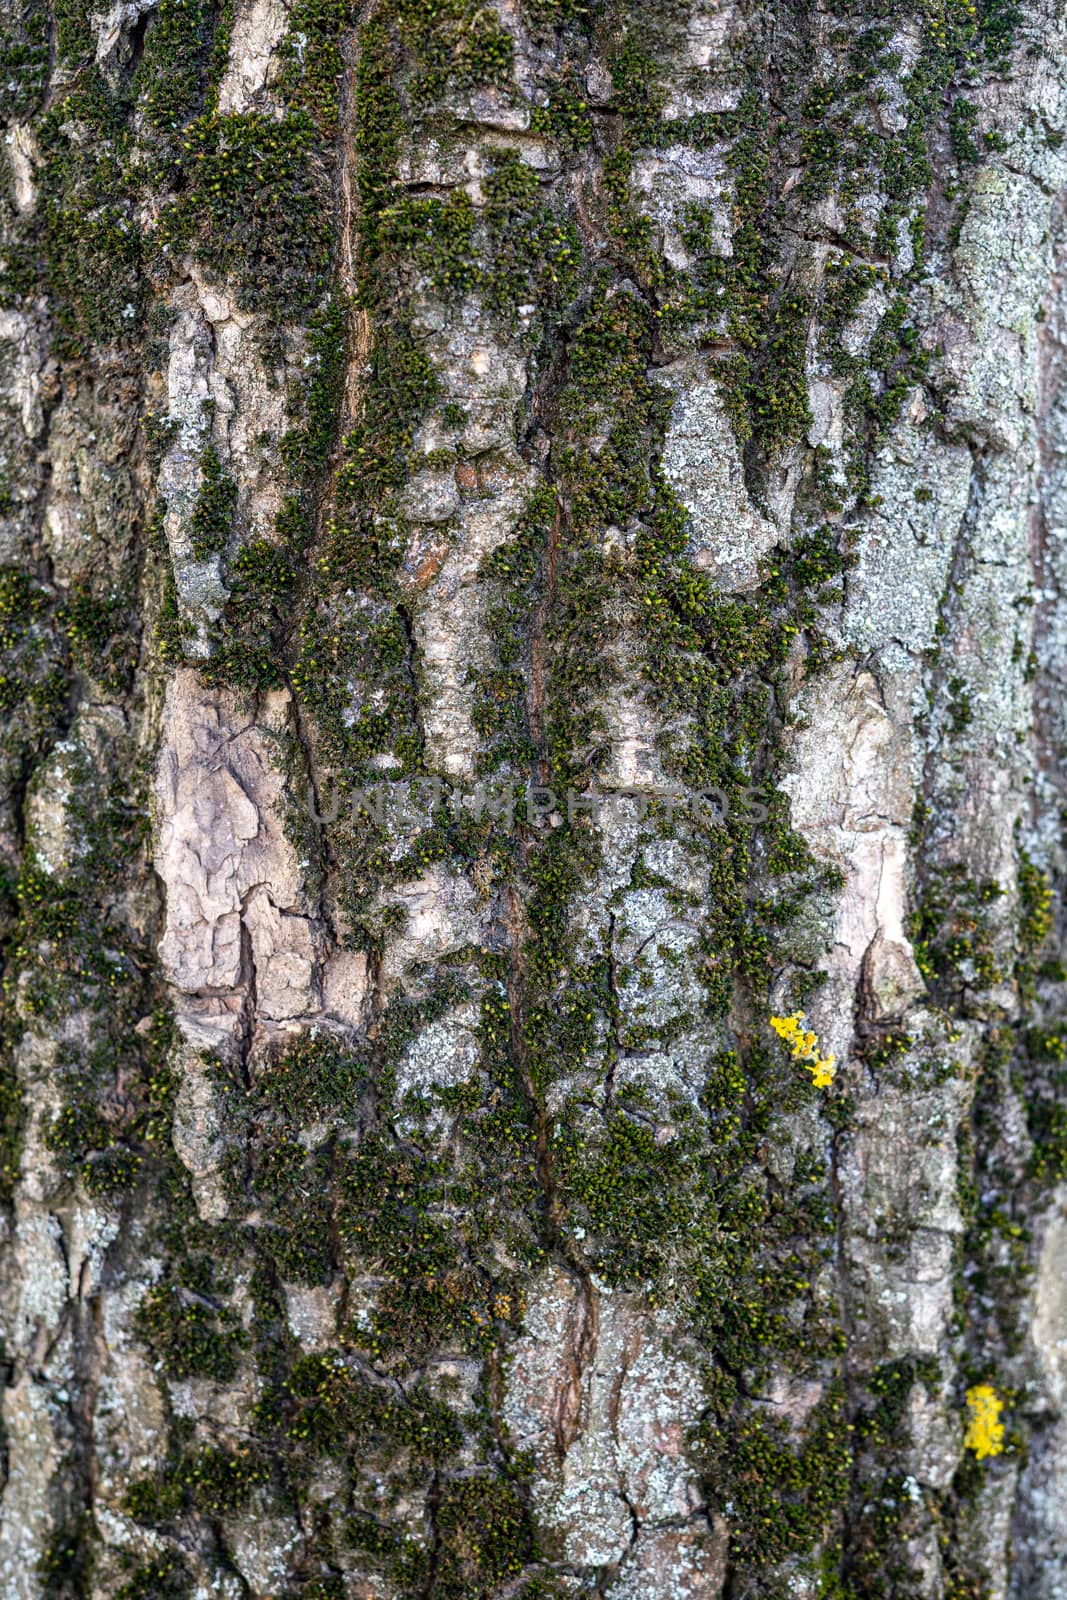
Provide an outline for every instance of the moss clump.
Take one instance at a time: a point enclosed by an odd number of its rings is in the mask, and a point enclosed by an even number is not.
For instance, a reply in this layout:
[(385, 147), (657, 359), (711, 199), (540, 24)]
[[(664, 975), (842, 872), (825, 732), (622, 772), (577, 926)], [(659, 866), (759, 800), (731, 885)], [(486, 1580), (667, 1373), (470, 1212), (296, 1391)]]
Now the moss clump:
[(298, 1358), (288, 1374), (282, 1396), (275, 1397), (261, 1410), (261, 1420), (273, 1426), (280, 1425), (291, 1446), (310, 1455), (366, 1453), (384, 1444), (409, 1447), (420, 1460), (444, 1463), (460, 1448), (463, 1436), (452, 1411), (417, 1384), (402, 1399), (391, 1385), (373, 1383), (338, 1356), (315, 1356)]
[(6, 719), (4, 751), (16, 771), (33, 756), (46, 754), (67, 708), (68, 686), (60, 646), (50, 625), (52, 608), (49, 592), (15, 567), (0, 567), (0, 645), (4, 652), (4, 668), (0, 676), (0, 708)]
[(434, 1523), (440, 1550), (435, 1586), (442, 1595), (462, 1600), (473, 1593), (490, 1591), (494, 1587), (514, 1580), (538, 1555), (529, 1507), (515, 1484), (501, 1478), (482, 1476), (448, 1482), (435, 1511)]
[(6, 1018), (0, 1032), (0, 1200), (7, 1204), (19, 1177), (19, 1162), (24, 1122), (24, 1109), (14, 1054), (20, 1030), (13, 1027)]
[(488, 308), (499, 315), (513, 315), (520, 305), (533, 306), (546, 319), (569, 305), (576, 291), (582, 251), (577, 228), (571, 220), (559, 217), (540, 200), (537, 176), (514, 152), (500, 152), (485, 185), (489, 266), (482, 278)]
[(180, 1556), (168, 1552), (136, 1566), (130, 1576), (116, 1591), (115, 1600), (186, 1600), (195, 1592), (192, 1578)]
[(987, 60), (994, 63), (1003, 63), (1011, 53), (1017, 32), (1022, 22), (1022, 10), (1010, 0), (984, 0), (976, 9), (976, 18), (978, 37)]
[(589, 16), (591, 8), (591, 0), (523, 0), (523, 10), (528, 19), (535, 27), (546, 28), (559, 28), (569, 24), (582, 22)]
[(217, 1518), (231, 1514), (245, 1505), (255, 1489), (269, 1481), (269, 1470), (265, 1462), (250, 1450), (230, 1450), (210, 1445), (187, 1456), (181, 1463), (174, 1476), (175, 1485), (183, 1491), (187, 1503), (205, 1516)]
[(684, 1247), (700, 1213), (694, 1200), (700, 1189), (701, 1170), (690, 1141), (681, 1136), (658, 1145), (655, 1129), (621, 1111), (606, 1120), (605, 1128), (583, 1141), (575, 1130), (557, 1127), (554, 1143), (557, 1185), (570, 1217), (591, 1235), (590, 1252), (598, 1272), (610, 1282), (638, 1284), (655, 1278), (664, 1260), (669, 1260)]
[(64, 1520), (50, 1539), (36, 1564), (36, 1572), (45, 1600), (90, 1600), (95, 1563), (95, 1556), (89, 1513), (82, 1510), (69, 1520)]
[(340, 296), (333, 294), (324, 306), (313, 313), (308, 324), (307, 338), (309, 375), (300, 407), (302, 425), (287, 433), (281, 444), (282, 459), (294, 478), (321, 470), (327, 463), (336, 440), (348, 356), (345, 305)]
[(235, 1320), (218, 1297), (211, 1274), (202, 1273), (200, 1280), (189, 1283), (167, 1281), (149, 1289), (138, 1309), (137, 1326), (168, 1374), (175, 1378), (208, 1377), (223, 1382), (231, 1381), (236, 1374), (245, 1339)]
[(961, 166), (977, 163), (981, 157), (981, 149), (975, 137), (978, 121), (978, 106), (961, 96), (955, 99), (950, 110), (949, 123), (950, 148), (957, 163)]
[(514, 43), (495, 10), (481, 5), (478, 0), (392, 0), (389, 10), (414, 61), (415, 69), (408, 88), (414, 105), (420, 109), (442, 99), (450, 88), (461, 92), (489, 88), (507, 90), (512, 82)]
[(661, 114), (666, 98), (649, 41), (635, 26), (626, 32), (610, 62), (616, 104), (626, 124), (626, 142), (632, 147), (657, 144), (659, 140)]
[(276, 1112), (281, 1112), (297, 1126), (334, 1115), (353, 1115), (357, 1109), (360, 1093), (366, 1082), (366, 1063), (351, 1053), (339, 1039), (314, 1029), (301, 1035), (257, 1073), (255, 1089)]
[(1029, 1162), (1029, 1174), (1039, 1185), (1046, 1186), (1061, 1182), (1067, 1174), (1067, 1109), (1062, 1100), (1067, 1085), (1067, 1071), (1059, 1070), (1050, 1071), (1046, 1069), (1038, 1074), (1034, 1074), (1027, 1100), (1027, 1124), (1032, 1146)]
[(289, 25), (279, 51), (281, 63), (280, 85), (290, 106), (299, 107), (312, 117), (323, 141), (332, 141), (338, 133), (338, 115), (344, 63), (341, 48), (344, 32), (351, 22), (353, 8), (349, 0), (297, 0), (289, 14)]
[(750, 1413), (724, 1433), (706, 1434), (703, 1445), (713, 1466), (716, 1498), (731, 1503), (731, 1558), (743, 1573), (805, 1551), (827, 1534), (847, 1492), (851, 1453), (851, 1434), (843, 1386), (834, 1384), (808, 1417), (799, 1446), (792, 1446), (782, 1425)]
[(1052, 891), (1048, 873), (1036, 866), (1025, 850), (1020, 852), (1019, 867), (1019, 944), (1025, 956), (1032, 956), (1043, 945), (1053, 928)]
[(133, 75), (132, 90), (149, 128), (172, 141), (200, 107), (216, 50), (217, 9), (209, 0), (162, 0), (145, 35), (144, 51)]
[(394, 80), (398, 62), (388, 28), (379, 20), (371, 21), (360, 31), (360, 58), (356, 70), (354, 147), (358, 158), (356, 181), (360, 213), (365, 246), (356, 269), (361, 298), (372, 304), (376, 293), (375, 268), (378, 252), (377, 219), (389, 201), (403, 122), (402, 108)]
[(64, 1159), (68, 1176), (77, 1176), (89, 1194), (105, 1196), (129, 1187), (136, 1181), (142, 1165), (140, 1155), (116, 1139), (117, 1130), (103, 1118), (88, 1087), (82, 1085), (58, 1112), (46, 1132), (45, 1141), (49, 1149)]
[(145, 299), (144, 242), (137, 211), (138, 190), (132, 163), (132, 136), (103, 79), (88, 64), (79, 74), (76, 88), (40, 121), (35, 130), (42, 157), (39, 178), (41, 201), (25, 242), (28, 270), (25, 293), (48, 292), (57, 324), (57, 356), (76, 356), (95, 344), (123, 344), (140, 340)]
[(137, 1520), (145, 1523), (168, 1524), (192, 1513), (215, 1519), (227, 1517), (242, 1509), (256, 1490), (264, 1488), (270, 1482), (270, 1467), (260, 1454), (249, 1448), (230, 1449), (209, 1445), (183, 1452), (175, 1451), (165, 1467), (155, 1477), (133, 1481), (126, 1492), (126, 1511)]
[(551, 86), (550, 97), (547, 105), (534, 107), (531, 113), (531, 131), (553, 138), (560, 147), (563, 154), (569, 156), (590, 145), (593, 139), (594, 127), (588, 103), (578, 79), (566, 70)]
[(472, 202), (466, 192), (458, 191), (446, 200), (405, 197), (382, 209), (377, 220), (379, 247), (404, 263), (405, 269), (417, 269), (437, 291), (462, 293), (471, 288), (477, 280), (472, 241), (474, 214)]
[(362, 421), (344, 441), (346, 463), (338, 478), (338, 495), (342, 505), (354, 503), (369, 507), (401, 486), (407, 475), (408, 459), (416, 423), (438, 393), (440, 383), (425, 352), (403, 327), (382, 330), (371, 359), (366, 410)]
[[(280, 542), (257, 537), (238, 548), (228, 566), (229, 597), (220, 626), (221, 638), (216, 652), (201, 669), (205, 681), (254, 690), (280, 688), (287, 680), (284, 658), (284, 641), (291, 626), (293, 605), (300, 585), (299, 550), (306, 531), (304, 507), (299, 496), (289, 499), (276, 519)], [(169, 623), (172, 633), (179, 630), (175, 603)], [(171, 648), (181, 651), (180, 643)]]
[(916, 961), (925, 979), (958, 1002), (965, 983), (985, 987), (999, 981), (1000, 973), (994, 950), (988, 909), (1004, 894), (1002, 888), (993, 881), (975, 881), (960, 864), (930, 873), (921, 905), (911, 916), (908, 932), (916, 951)]
[(855, 1426), (857, 1448), (882, 1448), (900, 1440), (898, 1436), (915, 1383), (921, 1383), (932, 1397), (940, 1387), (941, 1375), (936, 1358), (927, 1356), (902, 1358), (879, 1365), (865, 1382), (874, 1403), (859, 1413)]
[(376, 1362), (403, 1352), (408, 1359), (452, 1338), (477, 1348), (482, 1330), (492, 1327), (489, 1305), (491, 1285), (468, 1250), (477, 1238), (475, 1219), (459, 1213), (450, 1201), (454, 1182), (447, 1162), (414, 1152), (392, 1151), (379, 1140), (369, 1140), (360, 1147), (342, 1174), (338, 1229), (342, 1245), (354, 1262), (362, 1258), (379, 1260), (385, 1283), (368, 1329), (357, 1336)]
[(57, 620), (68, 643), (74, 665), (113, 695), (127, 690), (136, 662), (136, 640), (129, 626), (130, 600), (127, 594), (113, 590), (100, 594), (87, 579), (73, 583), (57, 612)]
[(263, 1244), (274, 1261), (280, 1276), (289, 1282), (308, 1285), (329, 1284), (335, 1269), (335, 1249), (332, 1228), (337, 1155), (332, 1141), (310, 1153), (286, 1132), (269, 1132), (258, 1138), (255, 1150), (254, 1192), (262, 1198)]
[(0, 113), (7, 122), (27, 121), (37, 109), (47, 87), (49, 71), (49, 16), (45, 5), (35, 4), (24, 8), (19, 16), (6, 19), (0, 32)]
[(795, 438), (807, 430), (811, 422), (804, 365), (811, 309), (800, 295), (789, 295), (780, 299), (776, 305), (753, 368), (748, 399), (754, 427), (762, 444), (769, 449)]
[(181, 143), (188, 186), (159, 225), (154, 241), (156, 249), (191, 247), (204, 266), (217, 277), (236, 279), (241, 308), (282, 317), (306, 315), (317, 305), (327, 287), (332, 251), (332, 232), (325, 204), (321, 170), (316, 162), (316, 130), (307, 113), (299, 109), (278, 120), (253, 113), (205, 114), (190, 124)]
[(236, 482), (225, 470), (215, 447), (209, 444), (200, 460), (201, 486), (191, 519), (190, 534), (194, 554), (199, 561), (224, 551), (231, 535), (238, 492)]
[(454, 59), (453, 72), (456, 82), (466, 88), (490, 87), (507, 88), (512, 79), (514, 52), (512, 37), (495, 12), (487, 8), (476, 12), (466, 28)]

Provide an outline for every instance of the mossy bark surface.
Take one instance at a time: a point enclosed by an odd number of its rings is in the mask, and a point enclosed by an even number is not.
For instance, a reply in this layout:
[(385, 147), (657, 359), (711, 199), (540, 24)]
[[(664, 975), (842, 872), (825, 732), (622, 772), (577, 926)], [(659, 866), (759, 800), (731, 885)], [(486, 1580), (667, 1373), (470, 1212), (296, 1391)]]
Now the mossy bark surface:
[(75, 0), (29, 0), (6, 11), (0, 43), (0, 940), (0, 1354), (4, 1368), (0, 1591), (5, 1600), (564, 1600), (1063, 1600), (1067, 1589), (1067, 999), (1062, 892), (1067, 863), (1067, 393), (1064, 389), (1067, 18), (1042, 0), (832, 0), (821, 6), (701, 0), (142, 0), (94, 12)]

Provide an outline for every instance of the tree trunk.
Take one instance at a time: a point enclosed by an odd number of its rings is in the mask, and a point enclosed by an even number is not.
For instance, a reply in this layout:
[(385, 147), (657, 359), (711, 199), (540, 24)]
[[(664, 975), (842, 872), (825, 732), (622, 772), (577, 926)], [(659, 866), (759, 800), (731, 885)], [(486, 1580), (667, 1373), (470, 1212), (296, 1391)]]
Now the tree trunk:
[(651, 0), (138, 0), (93, 13), (75, 0), (10, 5), (3, 40), (0, 698), (3, 1485), (0, 1584), (3, 1600), (309, 1599), (1062, 1600), (1067, 1593), (1067, 990), (1059, 890), (1067, 864), (1067, 395), (1064, 379), (1067, 21), (1043, 0), (828, 0), (822, 5)]

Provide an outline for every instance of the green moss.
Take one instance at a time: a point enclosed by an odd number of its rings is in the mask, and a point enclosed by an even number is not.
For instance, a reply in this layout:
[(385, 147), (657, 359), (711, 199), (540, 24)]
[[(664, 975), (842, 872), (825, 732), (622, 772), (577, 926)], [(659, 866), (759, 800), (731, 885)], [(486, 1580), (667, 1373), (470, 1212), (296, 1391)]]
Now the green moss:
[(785, 442), (806, 431), (811, 422), (804, 365), (808, 329), (809, 307), (801, 296), (791, 295), (781, 299), (775, 309), (760, 356), (755, 365), (749, 401), (761, 440), (769, 447)]
[(314, 119), (322, 140), (332, 140), (337, 136), (341, 89), (344, 67), (341, 44), (352, 19), (351, 0), (298, 0), (289, 13), (289, 24), (279, 52), (281, 62), (280, 85), (288, 103), (305, 111)]
[(83, 580), (72, 585), (57, 615), (59, 623), (66, 637), (74, 664), (112, 694), (121, 693), (128, 687), (136, 661), (136, 640), (129, 627), (129, 596), (112, 590), (103, 594), (96, 592), (89, 581)]
[(0, 708), (7, 719), (2, 748), (15, 765), (47, 751), (66, 712), (69, 691), (59, 646), (50, 625), (52, 608), (48, 591), (14, 567), (0, 567), (0, 645), (4, 653), (4, 669), (0, 676)]
[[(37, 866), (33, 857), (25, 859), (17, 883), (17, 922), (8, 951), (12, 965), (5, 983), (10, 987), (17, 972), (22, 985), (21, 1014), (54, 1017), (75, 998), (95, 1010), (105, 1008), (109, 1028), (120, 1029), (127, 1005), (136, 1006), (145, 994), (138, 975), (152, 970), (144, 947), (124, 922), (110, 911), (111, 901), (102, 898), (120, 890), (127, 873), (141, 862), (146, 816), (143, 797), (136, 793), (137, 768), (132, 757), (129, 784), (118, 776), (96, 787), (71, 807), (71, 822), (83, 848), (68, 874), (60, 880)], [(93, 778), (83, 751), (78, 776), (84, 781)]]
[(885, 1446), (897, 1439), (915, 1383), (921, 1382), (929, 1395), (934, 1396), (940, 1387), (941, 1375), (936, 1359), (930, 1356), (920, 1357), (907, 1357), (881, 1364), (868, 1378), (867, 1387), (874, 1399), (874, 1404), (860, 1413), (855, 1425), (857, 1442), (865, 1448)]
[(135, 1480), (126, 1488), (123, 1508), (129, 1516), (142, 1523), (159, 1523), (173, 1520), (181, 1512), (183, 1499), (181, 1488), (173, 1477), (160, 1477)]
[(217, 451), (213, 445), (207, 445), (200, 462), (201, 486), (191, 519), (190, 532), (193, 553), (198, 560), (203, 560), (224, 550), (230, 538), (238, 492), (236, 483), (223, 467)]
[(309, 318), (307, 337), (309, 374), (300, 408), (302, 425), (289, 431), (281, 443), (282, 460), (294, 478), (325, 467), (336, 441), (348, 361), (345, 304), (339, 296), (334, 295)]
[(453, 62), (453, 75), (458, 85), (465, 88), (496, 87), (503, 89), (509, 86), (513, 74), (514, 46), (512, 37), (495, 12), (487, 8), (477, 10), (465, 29)]
[(592, 143), (594, 129), (588, 103), (576, 77), (566, 72), (551, 86), (551, 96), (547, 105), (534, 107), (531, 113), (531, 131), (554, 139), (565, 155), (572, 155)]
[(858, 264), (848, 256), (828, 261), (820, 315), (820, 326), (824, 347), (834, 361), (838, 371), (848, 372), (852, 365), (839, 346), (840, 335), (856, 315), (870, 292), (883, 279), (878, 269), (866, 264)]
[(268, 1135), (258, 1140), (253, 1188), (263, 1199), (263, 1247), (270, 1254), (280, 1276), (288, 1282), (312, 1286), (326, 1284), (335, 1276), (336, 1253), (333, 1229), (334, 1201), (333, 1191), (337, 1162), (333, 1141), (309, 1154), (302, 1144), (284, 1134), (278, 1137)]
[[(1063, 1095), (1067, 1085), (1067, 1071), (1050, 1069), (1046, 1064), (1041, 1071), (1032, 1073), (1028, 1089), (1026, 1110), (1028, 1130), (1032, 1143), (1028, 1173), (1042, 1186), (1061, 1182), (1067, 1173), (1067, 1107), (1063, 1103)], [(1037, 1035), (1036, 1042), (1032, 1040), (1031, 1049), (1037, 1060), (1058, 1065), (1065, 1059), (1059, 1028)]]
[(1061, 1105), (1042, 1102), (1033, 1108), (1028, 1119), (1030, 1134), (1034, 1145), (1029, 1169), (1036, 1182), (1048, 1186), (1062, 1182), (1067, 1172), (1067, 1113)]
[(19, 1163), (25, 1114), (14, 1054), (19, 1032), (6, 1021), (0, 1032), (0, 1201), (8, 1202), (19, 1176)]
[(138, 1309), (137, 1330), (147, 1341), (166, 1372), (174, 1378), (209, 1377), (221, 1382), (232, 1381), (237, 1371), (244, 1338), (234, 1319), (217, 1297), (198, 1284), (186, 1286), (179, 1282), (165, 1282), (149, 1289)]
[(466, 1253), (464, 1235), (474, 1219), (459, 1218), (449, 1202), (452, 1179), (447, 1163), (420, 1154), (390, 1151), (377, 1139), (362, 1145), (343, 1173), (338, 1228), (343, 1247), (356, 1258), (379, 1259), (386, 1282), (367, 1333), (352, 1331), (376, 1361), (387, 1357), (390, 1352), (416, 1354), (451, 1338), (477, 1347), (481, 1329), (490, 1327), (489, 1284)]
[(909, 935), (915, 948), (918, 966), (925, 979), (958, 998), (964, 984), (971, 983), (987, 986), (999, 981), (987, 909), (1004, 893), (993, 881), (979, 882), (967, 876), (965, 868), (959, 864), (929, 874), (922, 903), (909, 920)]
[[(751, 794), (753, 768), (768, 746), (766, 681), (780, 668), (801, 627), (818, 639), (817, 602), (852, 560), (838, 535), (827, 527), (806, 538), (750, 601), (720, 600), (688, 563), (686, 518), (655, 466), (671, 399), (647, 378), (654, 322), (639, 297), (594, 288), (570, 334), (552, 412), (542, 411), (544, 426), (565, 436), (551, 458), (552, 485), (535, 491), (515, 538), (485, 564), (498, 666), (478, 679), (478, 725), (488, 740), (487, 764), (505, 768), (532, 760), (554, 786), (586, 782), (598, 734), (587, 704), (607, 689), (605, 595), (622, 596), (638, 618), (648, 690), (664, 717), (696, 728), (686, 743), (666, 751), (671, 770), (693, 784), (725, 783), (727, 792)], [(751, 1369), (796, 1338), (795, 1316), (833, 1229), (825, 1171), (797, 1184), (803, 1201), (764, 1195), (742, 1176), (777, 1113), (803, 1093), (747, 1035), (710, 1076), (703, 1118), (678, 1107), (679, 1128), (665, 1139), (631, 1095), (601, 1120), (580, 1094), (549, 1122), (549, 1179), (567, 1239), (583, 1238), (582, 1251), (598, 1273), (625, 1284), (685, 1282), (690, 1324), (703, 1346), (731, 1368)], [(517, 1022), (528, 1091), (537, 1105), (578, 1073), (611, 1070), (599, 1062), (601, 1031), (621, 1028), (608, 963), (576, 958), (569, 912), (597, 861), (595, 840), (578, 825), (527, 843), (520, 865), (526, 937), (508, 997), (488, 998), (483, 1009), (486, 1046), (505, 1052)], [(711, 870), (702, 947), (709, 1011), (735, 1010), (740, 992), (758, 1015), (775, 960), (774, 933), (754, 920), (752, 878), (759, 859), (751, 811), (689, 847)], [(772, 830), (774, 868), (783, 875), (810, 872), (810, 857), (778, 818)], [(519, 653), (526, 637), (543, 651), (544, 702), (532, 718)], [(695, 1026), (696, 1018), (682, 1014), (662, 1028), (629, 1023), (621, 1043), (633, 1048)], [(839, 1331), (809, 1311), (805, 1335), (822, 1357), (839, 1351)], [(632, 529), (633, 560), (604, 561), (604, 531), (609, 525)], [(808, 1547), (817, 1532), (797, 1514), (796, 1546)]]
[(502, 1478), (480, 1476), (448, 1482), (435, 1509), (434, 1528), (439, 1542), (435, 1584), (442, 1596), (453, 1596), (458, 1600), (512, 1581), (536, 1559), (538, 1553), (529, 1507), (515, 1485)]
[(743, 1572), (806, 1551), (829, 1532), (847, 1490), (851, 1453), (851, 1435), (843, 1387), (835, 1383), (816, 1406), (805, 1424), (802, 1441), (797, 1449), (787, 1442), (786, 1430), (779, 1424), (749, 1411), (727, 1429), (705, 1435), (704, 1447), (714, 1465), (715, 1499), (731, 1503), (731, 1558)]
[(366, 1064), (351, 1053), (340, 1039), (314, 1030), (301, 1034), (256, 1076), (256, 1091), (277, 1111), (284, 1112), (295, 1124), (306, 1123), (336, 1114), (354, 1114), (366, 1076)]
[(598, 1273), (610, 1282), (637, 1284), (655, 1277), (662, 1262), (681, 1247), (694, 1223), (694, 1195), (699, 1189), (699, 1168), (685, 1139), (677, 1137), (665, 1144), (657, 1143), (655, 1129), (619, 1111), (587, 1140), (582, 1140), (575, 1129), (557, 1126), (554, 1139), (557, 1182), (570, 1216), (591, 1235), (589, 1251)]
[(342, 502), (370, 505), (402, 484), (405, 478), (416, 423), (437, 394), (440, 384), (425, 352), (404, 329), (383, 329), (372, 356), (365, 419), (344, 441), (347, 461), (338, 479), (338, 492)]
[[(408, 1447), (417, 1459), (441, 1464), (457, 1453), (463, 1437), (452, 1411), (417, 1383), (401, 1398), (392, 1385), (374, 1384), (339, 1357), (314, 1355), (297, 1359), (284, 1386), (284, 1400), (270, 1403), (283, 1405), (282, 1427), (292, 1447), (315, 1456), (353, 1451), (365, 1453), (383, 1444)], [(274, 1422), (273, 1413), (264, 1412), (264, 1420)]]
[[(229, 597), (221, 622), (221, 642), (216, 652), (201, 670), (205, 681), (250, 689), (277, 689), (286, 681), (281, 642), (288, 630), (298, 579), (297, 564), (289, 548), (258, 537), (237, 550), (228, 569)], [(177, 655), (183, 653), (182, 635), (175, 601), (169, 617), (170, 634), (163, 647)]]
[(75, 64), (92, 53), (94, 42), (90, 10), (83, 0), (57, 0), (54, 9), (56, 29), (56, 42), (58, 54), (70, 64)]
[(37, 109), (47, 87), (49, 68), (49, 16), (45, 5), (31, 5), (23, 8), (19, 15), (5, 19), (0, 32), (0, 113), (7, 122), (27, 121)]
[(187, 1600), (195, 1592), (192, 1578), (180, 1556), (169, 1551), (136, 1566), (130, 1576), (116, 1591), (115, 1600)]
[(261, 538), (240, 547), (230, 565), (229, 575), (234, 604), (242, 610), (246, 618), (256, 615), (265, 627), (278, 619), (292, 594), (296, 580), (293, 559), (286, 548)]
[(405, 197), (379, 211), (377, 222), (379, 247), (425, 275), (436, 290), (443, 292), (463, 293), (474, 285), (478, 276), (472, 250), (473, 206), (469, 196), (461, 189), (445, 200)]
[(961, 166), (977, 163), (981, 158), (981, 149), (975, 137), (978, 121), (978, 106), (961, 96), (954, 100), (950, 110), (949, 121), (950, 146), (956, 162)]
[(588, 17), (592, 8), (593, 0), (523, 0), (523, 11), (534, 27), (549, 28), (559, 28), (571, 23), (579, 22)]
[(983, 0), (977, 8), (977, 26), (979, 39), (987, 59), (995, 63), (1003, 63), (1010, 54), (1014, 44), (1016, 33), (1022, 21), (1022, 13), (1019, 7), (1010, 0)]
[(206, 0), (160, 0), (160, 4), (146, 32), (143, 54), (133, 76), (132, 88), (150, 128), (164, 135), (175, 136), (198, 109), (205, 90), (212, 58), (217, 22), (217, 8)]
[(311, 312), (327, 288), (332, 252), (332, 232), (325, 206), (322, 173), (315, 160), (316, 127), (306, 113), (299, 108), (280, 120), (253, 113), (205, 114), (190, 124), (181, 143), (188, 187), (161, 221), (153, 240), (156, 250), (190, 247), (211, 275), (236, 280), (238, 302), (244, 309), (288, 318)]
[(388, 29), (379, 21), (371, 21), (361, 30), (359, 59), (356, 72), (354, 145), (357, 157), (357, 189), (364, 244), (357, 267), (357, 280), (364, 303), (373, 303), (382, 290), (375, 271), (378, 252), (377, 219), (388, 202), (403, 123), (400, 102), (393, 79), (398, 64)]
[(513, 152), (500, 152), (485, 183), (490, 267), (484, 278), (487, 303), (497, 314), (513, 314), (520, 304), (534, 305), (545, 318), (569, 305), (577, 288), (582, 245), (574, 222), (557, 216), (540, 199), (536, 175)]
[(610, 63), (616, 105), (626, 124), (627, 141), (634, 147), (658, 142), (660, 118), (666, 97), (662, 85), (658, 82), (655, 61), (648, 43), (637, 28), (627, 32)]
[(58, 356), (76, 355), (95, 343), (124, 343), (140, 339), (145, 298), (143, 236), (136, 209), (137, 187), (131, 161), (132, 137), (104, 80), (87, 64), (78, 74), (77, 86), (37, 124), (35, 132), (42, 156), (38, 177), (41, 199), (38, 215), (27, 225), (35, 230), (26, 242), (34, 263), (32, 280), (24, 285), (27, 293), (47, 289), (58, 326)]
[(1048, 874), (1033, 863), (1027, 852), (1022, 850), (1019, 859), (1019, 944), (1025, 955), (1031, 955), (1043, 945), (1053, 928), (1052, 893)]
[(231, 1514), (245, 1505), (255, 1489), (268, 1482), (269, 1471), (265, 1463), (252, 1451), (207, 1446), (188, 1456), (177, 1469), (176, 1480), (189, 1504), (205, 1516), (216, 1518)]
[(496, 12), (471, 0), (392, 0), (389, 10), (398, 22), (404, 41), (417, 67), (410, 83), (410, 93), (417, 108), (441, 99), (450, 88), (462, 92), (493, 87), (505, 91), (511, 86), (515, 44)]
[(117, 1140), (116, 1131), (102, 1117), (88, 1085), (76, 1090), (52, 1120), (45, 1134), (46, 1146), (63, 1159), (68, 1177), (77, 1177), (90, 1194), (102, 1197), (115, 1194), (135, 1183), (141, 1169), (140, 1155)]
[(63, 1520), (50, 1539), (36, 1564), (36, 1573), (44, 1600), (88, 1600), (92, 1593), (95, 1558), (89, 1513), (83, 1510), (68, 1520)]
[(973, 709), (966, 681), (958, 676), (951, 676), (947, 683), (948, 699), (949, 731), (953, 735), (957, 735), (966, 730), (973, 720)]

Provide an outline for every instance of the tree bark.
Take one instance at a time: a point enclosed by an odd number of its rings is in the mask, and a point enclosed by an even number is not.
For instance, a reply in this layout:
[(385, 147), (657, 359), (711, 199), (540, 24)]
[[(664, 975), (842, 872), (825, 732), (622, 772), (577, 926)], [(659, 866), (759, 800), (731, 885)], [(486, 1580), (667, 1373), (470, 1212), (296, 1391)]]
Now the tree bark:
[(1067, 800), (1067, 394), (1064, 389), (1065, 14), (1040, 0), (829, 0), (821, 6), (671, 0), (137, 0), (106, 12), (29, 0), (4, 21), (0, 462), (0, 811), (3, 1465), (0, 1592), (11, 1600), (213, 1596), (389, 1599), (1060, 1600), (1067, 1592), (1067, 973), (1061, 955)]

